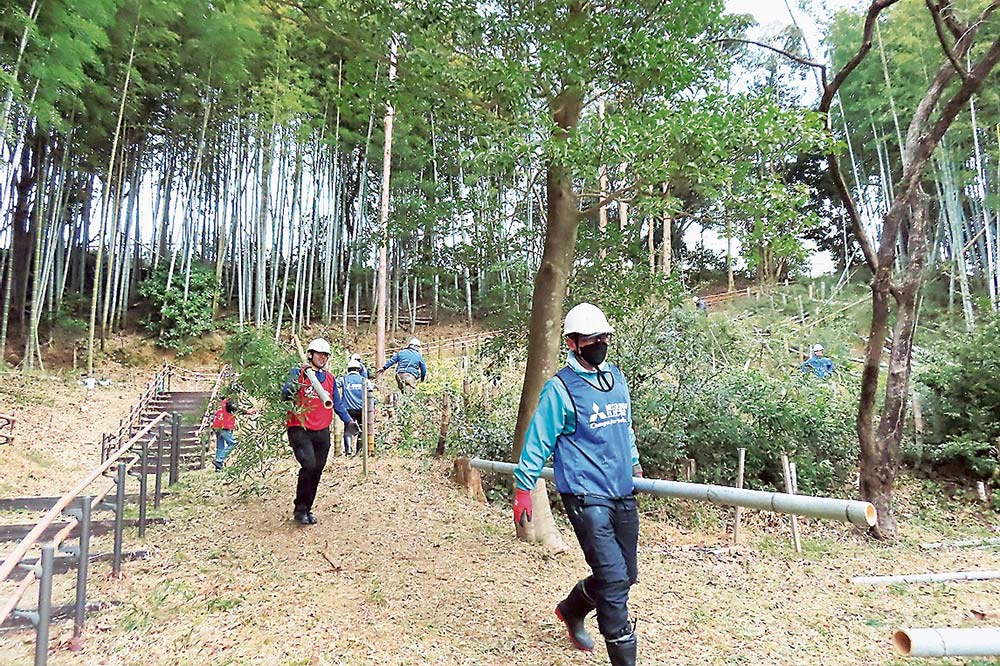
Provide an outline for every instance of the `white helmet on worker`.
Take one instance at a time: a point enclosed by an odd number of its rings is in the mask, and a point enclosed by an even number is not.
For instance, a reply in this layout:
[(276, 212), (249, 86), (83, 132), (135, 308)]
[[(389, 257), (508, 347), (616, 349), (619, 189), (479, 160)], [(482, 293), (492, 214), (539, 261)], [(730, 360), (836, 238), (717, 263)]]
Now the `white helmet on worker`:
[(408, 346), (410, 347), (414, 347), (418, 348), (421, 346), (421, 342), (418, 338), (414, 337), (409, 341)]
[(812, 349), (813, 353), (819, 352), (823, 352), (824, 348), (822, 344), (817, 343), (813, 345)]
[(347, 371), (359, 370), (361, 369), (361, 365), (360, 361), (352, 358), (347, 365)]
[(601, 309), (590, 303), (580, 303), (571, 309), (566, 316), (564, 326), (564, 336), (575, 334), (586, 336), (598, 335), (604, 333), (614, 333), (614, 329)]
[(355, 354), (352, 354), (351, 359), (353, 361), (357, 361), (360, 366), (361, 359), (361, 355), (357, 353), (353, 353)]
[(318, 338), (310, 342), (306, 352), (314, 352), (327, 354), (331, 354), (331, 345), (324, 339)]

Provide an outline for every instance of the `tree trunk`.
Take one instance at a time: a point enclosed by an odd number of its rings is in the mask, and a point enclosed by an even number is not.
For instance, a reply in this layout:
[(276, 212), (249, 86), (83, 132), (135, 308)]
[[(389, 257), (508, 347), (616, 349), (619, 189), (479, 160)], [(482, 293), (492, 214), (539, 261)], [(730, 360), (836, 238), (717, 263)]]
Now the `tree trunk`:
[[(520, 399), (513, 445), (513, 460), (519, 458), (529, 424), (537, 406), (542, 386), (557, 371), (561, 334), (561, 320), (575, 249), (578, 225), (578, 201), (573, 189), (573, 173), (567, 166), (551, 162), (547, 169), (546, 187), (547, 199), (547, 220), (542, 260), (535, 278), (529, 327), (527, 364)], [(518, 538), (542, 542), (551, 547), (563, 547), (562, 540), (552, 521), (543, 519), (548, 511), (547, 496), (536, 487), (532, 494), (535, 518), (530, 525), (534, 534), (525, 534), (526, 530), (518, 526)], [(555, 99), (552, 106), (558, 130), (555, 138), (565, 142), (571, 129), (577, 127), (582, 104), (580, 91), (568, 87)], [(537, 510), (544, 501), (544, 510)]]
[[(392, 134), (394, 115), (393, 105), (391, 99), (386, 101), (386, 112), (384, 118), (384, 137), (381, 194), (379, 234), (378, 239), (379, 247), (378, 260), (376, 334), (375, 364), (378, 369), (385, 365), (386, 335), (388, 247), (388, 228), (392, 143)], [(390, 47), (390, 57), (388, 78), (391, 83), (396, 77), (397, 42), (393, 37)]]

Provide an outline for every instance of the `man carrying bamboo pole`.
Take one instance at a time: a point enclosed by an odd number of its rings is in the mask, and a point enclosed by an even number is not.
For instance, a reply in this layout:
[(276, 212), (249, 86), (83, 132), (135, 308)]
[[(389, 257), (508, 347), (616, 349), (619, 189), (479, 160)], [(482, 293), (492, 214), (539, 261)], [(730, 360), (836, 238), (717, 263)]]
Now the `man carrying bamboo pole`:
[[(332, 349), (325, 339), (316, 339), (310, 343), (306, 353), (308, 365), (291, 369), (289, 378), (282, 389), (282, 397), (286, 400), (295, 400), (296, 409), (289, 410), (286, 423), (288, 439), (300, 467), (294, 504), (293, 520), (304, 525), (316, 524), (317, 520), (311, 511), (320, 479), (328, 457), (330, 446), (330, 428), (334, 411), (345, 424), (345, 428), (358, 426), (347, 411), (342, 394), (337, 388), (333, 374), (324, 370)], [(328, 406), (324, 404), (324, 398), (333, 402)]]
[(519, 461), (515, 469), (516, 491), (513, 509), (516, 524), (531, 520), (531, 492), (548, 457), (554, 454), (554, 479), (592, 575), (576, 584), (567, 597), (556, 606), (555, 613), (566, 626), (571, 640), (579, 650), (592, 651), (594, 644), (584, 625), (584, 618), (596, 608), (599, 629), (605, 640), (612, 666), (635, 666), (638, 644), (627, 606), (630, 586), (637, 581), (637, 546), (639, 522), (632, 478), (642, 475), (632, 424), (630, 397), (624, 376), (617, 367), (604, 361), (613, 330), (602, 310), (586, 302), (571, 309), (565, 319), (564, 336), (570, 351), (566, 366), (545, 384), (528, 430)]

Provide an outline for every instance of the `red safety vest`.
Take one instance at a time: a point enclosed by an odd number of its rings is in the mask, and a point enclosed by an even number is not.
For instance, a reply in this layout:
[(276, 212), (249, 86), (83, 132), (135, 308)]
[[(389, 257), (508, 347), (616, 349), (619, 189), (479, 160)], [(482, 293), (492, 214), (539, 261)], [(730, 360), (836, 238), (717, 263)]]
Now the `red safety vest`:
[[(286, 422), (286, 427), (303, 427), (309, 430), (321, 430), (329, 427), (332, 422), (333, 414), (332, 407), (328, 409), (324, 407), (322, 402), (316, 394), (304, 371), (300, 371), (298, 381), (299, 389), (296, 395), (296, 402), (299, 414), (289, 410)], [(326, 370), (325, 378), (321, 385), (332, 400), (335, 388), (335, 379), (332, 372)]]
[(228, 401), (228, 399), (223, 399), (218, 410), (215, 414), (212, 426), (215, 429), (234, 430), (236, 421), (235, 414), (230, 412), (226, 409)]

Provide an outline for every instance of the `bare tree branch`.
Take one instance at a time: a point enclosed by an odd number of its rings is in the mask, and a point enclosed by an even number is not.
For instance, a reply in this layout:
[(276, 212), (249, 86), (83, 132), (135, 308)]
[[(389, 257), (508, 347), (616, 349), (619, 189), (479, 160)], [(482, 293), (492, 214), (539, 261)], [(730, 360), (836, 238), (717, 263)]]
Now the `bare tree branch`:
[(880, 13), (889, 6), (896, 4), (900, 0), (873, 0), (868, 10), (863, 30), (862, 43), (857, 52), (835, 76), (833, 81), (826, 86), (818, 110), (828, 114), (834, 98), (846, 79), (868, 54), (872, 47), (875, 23)]
[(956, 58), (951, 48), (948, 44), (944, 30), (943, 20), (941, 14), (941, 7), (932, 0), (925, 0), (927, 6), (933, 20), (934, 27), (943, 51), (959, 76), (963, 81), (967, 79), (968, 75), (964, 68)]

